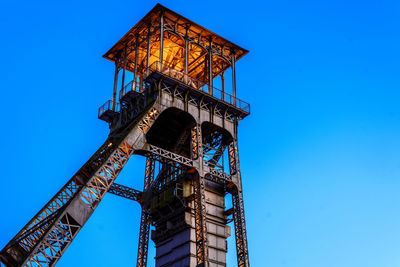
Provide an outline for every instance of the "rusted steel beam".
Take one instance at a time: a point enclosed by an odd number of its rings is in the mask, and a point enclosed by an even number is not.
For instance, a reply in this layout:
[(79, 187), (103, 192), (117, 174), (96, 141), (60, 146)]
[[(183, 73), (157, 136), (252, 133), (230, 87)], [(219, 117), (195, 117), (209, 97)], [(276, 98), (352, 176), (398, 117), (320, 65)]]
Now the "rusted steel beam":
[[(149, 218), (149, 211), (142, 207), (140, 226), (139, 237), (138, 251), (137, 258), (137, 267), (146, 267), (147, 265), (148, 248), (149, 238), (150, 223)], [(152, 183), (154, 179), (155, 167), (155, 160), (151, 157), (147, 157), (146, 162), (145, 173), (144, 186), (143, 191), (147, 191)]]
[(233, 212), (233, 216), (235, 232), (236, 245), (237, 255), (238, 267), (246, 267), (250, 266), (249, 262), (249, 258), (247, 238), (247, 233), (245, 219), (244, 208), (243, 195), (241, 183), (239, 158), (237, 145), (237, 141), (233, 140), (229, 145), (229, 159), (230, 169), (231, 175), (237, 174), (237, 176), (240, 180), (240, 187), (236, 187), (231, 190), (232, 196)]
[(114, 147), (111, 142), (106, 142), (85, 165), (81, 169), (31, 221), (0, 253), (2, 261), (11, 266), (54, 266), (63, 254), (69, 245), (94, 211), (133, 152), (132, 147), (127, 143), (122, 143), (118, 147)]
[(135, 201), (141, 202), (142, 200), (142, 192), (129, 187), (118, 184), (117, 183), (113, 183), (108, 191), (108, 193), (109, 193), (122, 197)]

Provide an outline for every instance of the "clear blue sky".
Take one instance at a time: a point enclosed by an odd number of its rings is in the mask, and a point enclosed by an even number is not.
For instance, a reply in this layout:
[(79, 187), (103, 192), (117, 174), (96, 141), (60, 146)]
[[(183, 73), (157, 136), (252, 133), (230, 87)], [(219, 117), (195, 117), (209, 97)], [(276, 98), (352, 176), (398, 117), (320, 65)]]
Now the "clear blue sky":
[[(400, 70), (399, 1), (354, 1), (348, 0), (316, 1), (210, 1), (165, 1), (161, 3), (249, 50), (249, 54), (237, 63), (238, 96), (252, 104), (252, 114), (240, 124), (239, 140), (244, 188), (251, 266), (262, 267), (400, 267)], [(112, 96), (113, 64), (100, 57), (155, 5), (156, 1), (4, 1), (0, 2), (0, 79), (2, 115), (0, 160), (2, 167), (0, 190), (0, 247), (4, 246), (80, 167), (104, 141), (108, 133), (107, 124), (97, 119), (97, 108)], [(139, 204), (108, 194), (57, 266), (135, 266), (140, 210)], [(144, 160), (134, 156), (116, 181), (139, 189), (143, 187)], [(232, 236), (229, 243), (229, 266), (235, 266), (235, 250)], [(149, 255), (153, 266), (154, 248)]]

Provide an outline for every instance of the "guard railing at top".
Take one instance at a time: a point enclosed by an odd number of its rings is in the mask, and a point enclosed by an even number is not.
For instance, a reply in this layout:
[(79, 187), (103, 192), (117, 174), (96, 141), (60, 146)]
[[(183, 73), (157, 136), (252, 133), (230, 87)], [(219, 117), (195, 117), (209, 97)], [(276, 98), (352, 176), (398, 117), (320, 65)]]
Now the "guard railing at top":
[(128, 93), (128, 92), (133, 91), (138, 93), (142, 93), (144, 91), (144, 87), (143, 86), (141, 87), (139, 86), (139, 82), (132, 80), (132, 81), (125, 85), (120, 91), (119, 95), (119, 99), (120, 99)]
[[(148, 67), (146, 73), (148, 77), (152, 72), (156, 71), (187, 85), (195, 89), (201, 90), (206, 93), (210, 93), (209, 92), (208, 84), (198, 80), (185, 74), (157, 61)], [(229, 104), (234, 106), (239, 109), (245, 112), (250, 113), (250, 105), (247, 103), (217, 88), (213, 87), (212, 96)]]
[(152, 64), (149, 67), (147, 71), (147, 76), (151, 74), (154, 70), (168, 76), (169, 77), (177, 80), (189, 86), (199, 90), (207, 84), (193, 78), (188, 75), (185, 74), (157, 61)]
[[(213, 87), (212, 94), (212, 96), (218, 99), (228, 103), (248, 113), (250, 113), (250, 104), (239, 99), (217, 88)], [(204, 86), (202, 89), (203, 92), (209, 93), (208, 88), (209, 87)]]
[(112, 100), (108, 100), (99, 108), (98, 113), (98, 117), (101, 118), (103, 114), (104, 114), (108, 111), (118, 112), (120, 111), (120, 107), (119, 103), (115, 102), (114, 101), (114, 106)]

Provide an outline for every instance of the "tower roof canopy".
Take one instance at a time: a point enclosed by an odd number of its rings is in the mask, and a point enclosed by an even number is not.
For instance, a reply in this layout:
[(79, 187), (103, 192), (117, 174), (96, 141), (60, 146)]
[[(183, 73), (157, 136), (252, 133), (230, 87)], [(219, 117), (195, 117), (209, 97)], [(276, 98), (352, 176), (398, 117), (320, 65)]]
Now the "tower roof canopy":
[[(206, 51), (211, 46), (213, 56), (221, 58), (229, 64), (217, 64), (216, 68), (213, 72), (213, 76), (217, 75), (229, 67), (233, 55), (236, 61), (248, 53), (248, 51), (205, 28), (161, 5), (157, 4), (154, 8), (120, 39), (103, 57), (114, 62), (118, 60), (123, 54), (125, 49), (134, 46), (137, 41), (140, 47), (144, 48), (147, 42), (147, 37), (149, 30), (152, 36), (152, 45), (151, 50), (154, 51), (151, 55), (156, 57), (159, 49), (159, 34), (157, 38), (153, 33), (160, 33), (160, 18), (163, 13), (164, 30), (169, 34), (174, 35), (178, 40), (179, 37), (189, 39), (191, 45), (198, 47), (193, 49), (194, 53), (198, 53), (199, 49)], [(171, 63), (166, 57), (166, 64)], [(164, 45), (164, 50), (169, 48)], [(153, 45), (158, 43), (158, 47)], [(180, 44), (180, 46), (184, 45), (184, 42)]]

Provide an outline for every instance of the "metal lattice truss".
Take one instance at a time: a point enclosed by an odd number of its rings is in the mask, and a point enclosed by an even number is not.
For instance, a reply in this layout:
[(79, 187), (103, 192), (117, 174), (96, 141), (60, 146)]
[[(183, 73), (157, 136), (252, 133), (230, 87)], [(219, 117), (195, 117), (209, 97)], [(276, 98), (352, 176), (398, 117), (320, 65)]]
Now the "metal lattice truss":
[[(238, 185), (232, 181), (232, 176), (240, 172), (240, 167), (236, 140), (229, 144), (228, 149), (229, 159), (231, 174), (227, 174), (220, 170), (211, 168), (209, 173), (204, 178), (225, 186), (229, 189), (233, 189), (232, 193), (233, 205), (233, 214), (235, 229), (236, 244), (237, 248), (238, 266), (243, 267), (249, 266), (249, 261), (246, 229), (244, 211), (243, 197), (241, 189)], [(193, 180), (194, 194), (194, 209), (195, 223), (196, 245), (196, 254), (197, 264), (200, 264), (208, 262), (207, 237), (205, 198), (204, 189), (205, 191), (204, 180), (202, 177), (198, 177)], [(159, 160), (166, 159), (188, 166), (193, 166), (193, 161), (189, 159), (152, 145), (150, 145), (149, 151), (155, 156), (159, 156)], [(192, 144), (192, 148), (200, 148), (200, 142), (196, 145)], [(192, 138), (192, 142), (195, 141), (199, 142), (200, 138)]]
[(192, 157), (195, 161), (198, 158), (199, 154), (199, 145), (198, 147), (200, 132), (200, 127), (197, 125), (195, 125), (191, 130), (191, 139), (192, 153)]
[(149, 236), (150, 225), (149, 218), (149, 214), (147, 210), (142, 209), (141, 216), (140, 224), (139, 241), (138, 248), (137, 263), (137, 267), (146, 267), (147, 265), (148, 250)]
[(249, 259), (246, 228), (245, 219), (244, 209), (243, 198), (242, 192), (238, 190), (238, 191), (233, 193), (232, 195), (233, 213), (233, 217), (235, 229), (235, 234), (237, 254), (238, 266), (241, 267), (245, 267), (249, 266)]
[(207, 235), (206, 217), (205, 196), (205, 192), (204, 179), (199, 176), (194, 179), (193, 183), (194, 191), (194, 213), (195, 225), (196, 247), (196, 253), (197, 267), (202, 263), (205, 267), (208, 260), (208, 251), (206, 233)]
[(232, 175), (237, 173), (239, 171), (240, 173), (240, 167), (238, 153), (237, 143), (234, 141), (230, 143), (228, 147), (228, 152), (229, 160), (230, 172)]
[[(65, 250), (74, 238), (110, 187), (117, 176), (133, 152), (132, 147), (127, 143), (123, 143), (116, 148), (95, 173), (93, 176), (86, 180), (78, 175), (74, 176), (61, 190), (28, 225), (20, 234), (9, 243), (1, 253), (2, 259), (6, 262), (26, 266), (53, 266), (59, 259)], [(106, 150), (102, 150), (100, 155), (107, 155)], [(112, 147), (111, 142), (106, 147)]]
[(210, 176), (217, 177), (221, 179), (226, 182), (232, 182), (232, 176), (218, 169), (210, 169)]
[[(54, 266), (94, 211), (107, 192), (143, 203), (143, 193), (139, 191), (114, 183), (114, 181), (134, 151), (132, 146), (126, 142), (119, 145), (114, 141), (108, 140), (77, 173), (0, 253), (1, 261), (12, 266)], [(190, 130), (192, 155), (190, 159), (153, 145), (148, 145), (144, 184), (144, 192), (154, 187), (155, 161), (160, 161), (165, 167), (165, 176), (179, 176), (184, 169), (197, 168), (196, 161), (203, 162), (206, 172), (204, 177), (197, 174), (192, 176), (194, 192), (193, 199), (193, 209), (195, 226), (196, 248), (196, 259), (198, 265), (207, 265), (208, 261), (205, 188), (205, 179), (215, 182), (224, 186), (232, 193), (233, 203), (233, 213), (238, 261), (238, 266), (249, 267), (249, 262), (244, 212), (243, 195), (240, 182), (240, 167), (236, 140), (228, 145), (229, 164), (230, 174), (226, 174), (222, 170), (213, 168), (203, 161), (203, 149), (200, 124)], [(137, 265), (139, 267), (145, 267), (147, 263), (150, 223), (150, 213), (143, 204), (141, 216)], [(147, 132), (159, 113), (157, 109), (152, 108), (145, 116), (138, 126), (143, 133)]]
[[(142, 207), (140, 226), (139, 239), (137, 259), (137, 267), (147, 267), (148, 246), (149, 240), (150, 220), (149, 211)], [(155, 160), (151, 157), (147, 157), (146, 162), (145, 174), (144, 185), (144, 192), (148, 190), (154, 179), (155, 167)]]
[(146, 162), (145, 172), (144, 189), (145, 190), (149, 189), (149, 187), (153, 181), (154, 179), (155, 166), (155, 162), (153, 158), (149, 157), (147, 157)]
[(154, 181), (154, 183), (151, 188), (157, 191), (158, 191), (169, 186), (172, 183), (177, 181), (179, 177), (181, 177), (183, 173), (183, 171), (187, 169), (187, 167), (183, 165), (173, 161), (166, 159), (162, 161), (162, 168)]
[[(194, 165), (193, 160), (187, 158), (176, 154), (164, 149), (157, 147), (153, 145), (149, 145), (149, 152), (151, 152), (154, 158), (158, 161), (162, 162), (166, 160), (174, 162), (180, 164), (184, 166), (191, 167)], [(236, 185), (231, 185), (233, 184), (232, 175), (226, 173), (219, 169), (209, 168), (209, 173), (205, 174), (205, 178), (211, 181), (215, 182), (219, 184), (224, 185), (230, 184), (230, 188), (231, 187)], [(192, 145), (192, 149), (197, 146)]]
[[(193, 181), (194, 193), (194, 212), (195, 226), (196, 248), (196, 254), (197, 266), (203, 263), (203, 266), (207, 266), (208, 260), (207, 232), (206, 217), (205, 187), (203, 178), (198, 174)], [(201, 129), (200, 125), (196, 125), (192, 130), (192, 134), (195, 130), (195, 138), (193, 138), (193, 133), (191, 141), (192, 153), (198, 153), (200, 156), (202, 152), (201, 134), (200, 129)]]
[(148, 130), (155, 120), (159, 112), (156, 108), (152, 107), (150, 110), (140, 122), (138, 125), (139, 130), (143, 133), (146, 134)]
[(113, 183), (108, 191), (108, 193), (109, 193), (122, 197), (141, 203), (143, 202), (142, 197), (142, 192), (116, 183)]
[(193, 166), (193, 160), (187, 158), (174, 153), (164, 149), (158, 147), (153, 145), (150, 145), (149, 148), (149, 152), (156, 156), (157, 160), (158, 160), (161, 158), (163, 158), (174, 161), (181, 164), (191, 167)]
[(212, 168), (216, 169), (220, 169), (223, 170), (224, 168), (224, 159), (223, 157), (226, 146), (224, 142), (223, 135), (220, 131), (215, 131), (210, 134), (204, 141), (203, 139), (203, 158), (207, 165)]
[(234, 182), (229, 178), (230, 179), (227, 179), (217, 175), (214, 175), (209, 173), (207, 174), (206, 174), (204, 178), (207, 180), (208, 180), (223, 186), (227, 189), (230, 189), (235, 187), (236, 186)]
[[(232, 193), (233, 215), (234, 224), (235, 228), (235, 234), (237, 254), (238, 266), (241, 267), (249, 267), (249, 259), (247, 239), (247, 233), (246, 229), (244, 209), (243, 196), (241, 184), (241, 180), (240, 183), (240, 187), (235, 187)], [(228, 148), (229, 160), (231, 175), (240, 173), (240, 165), (239, 161), (238, 152), (237, 142), (235, 140), (230, 143)], [(239, 175), (239, 180), (241, 176)]]
[(121, 145), (113, 154), (108, 160), (93, 177), (89, 181), (87, 186), (85, 186), (80, 194), (83, 201), (87, 204), (93, 209), (95, 208), (108, 190), (132, 154), (133, 150), (132, 146), (126, 142)]
[(84, 185), (84, 181), (108, 158), (112, 150), (112, 144), (110, 140), (107, 140), (86, 163), (61, 189), (24, 227), (5, 247), (0, 254), (1, 260), (7, 263), (13, 264), (17, 264), (26, 257), (38, 241), (41, 239), (45, 232), (60, 213), (62, 208), (70, 201)]
[[(207, 165), (213, 168), (217, 168), (222, 170), (224, 169), (223, 162), (223, 154), (224, 150), (222, 150), (226, 147), (222, 147), (222, 149), (220, 149), (208, 146), (203, 144), (203, 158)], [(221, 160), (222, 158), (222, 162)]]

